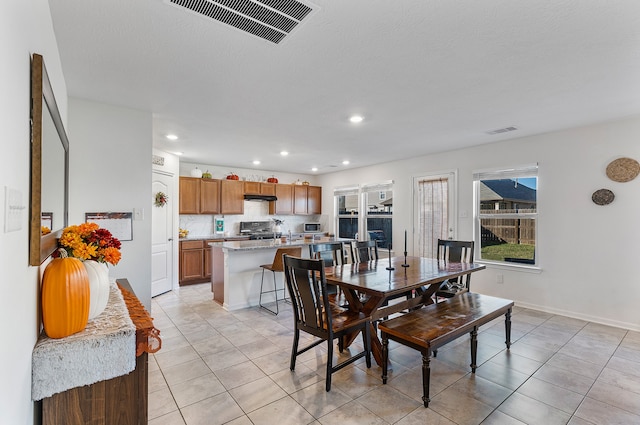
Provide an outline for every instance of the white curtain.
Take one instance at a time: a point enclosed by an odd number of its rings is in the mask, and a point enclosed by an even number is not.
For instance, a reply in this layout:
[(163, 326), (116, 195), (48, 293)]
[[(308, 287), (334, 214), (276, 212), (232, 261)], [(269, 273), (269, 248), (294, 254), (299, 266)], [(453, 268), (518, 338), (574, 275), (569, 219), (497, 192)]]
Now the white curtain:
[(424, 257), (433, 258), (437, 258), (437, 239), (447, 239), (449, 234), (448, 211), (448, 206), (449, 180), (445, 178), (439, 178), (437, 179), (422, 180), (418, 182), (418, 212), (419, 232), (418, 255)]

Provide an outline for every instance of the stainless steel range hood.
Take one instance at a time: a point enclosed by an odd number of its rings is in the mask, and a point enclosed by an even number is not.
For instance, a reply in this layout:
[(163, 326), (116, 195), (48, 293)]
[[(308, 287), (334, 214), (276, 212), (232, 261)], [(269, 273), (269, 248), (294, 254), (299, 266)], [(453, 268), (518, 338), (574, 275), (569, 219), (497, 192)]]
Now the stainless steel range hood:
[(268, 195), (248, 194), (244, 194), (244, 199), (248, 201), (276, 201), (277, 197), (273, 195)]

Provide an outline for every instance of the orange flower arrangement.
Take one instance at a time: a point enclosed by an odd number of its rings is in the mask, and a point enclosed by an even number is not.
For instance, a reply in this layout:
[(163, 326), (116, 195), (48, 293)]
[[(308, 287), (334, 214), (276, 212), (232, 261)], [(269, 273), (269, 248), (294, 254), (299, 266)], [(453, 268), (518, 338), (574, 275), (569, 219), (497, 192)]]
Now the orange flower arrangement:
[(105, 262), (115, 265), (121, 260), (121, 242), (116, 238), (106, 229), (101, 229), (97, 223), (88, 222), (78, 225), (69, 226), (64, 229), (58, 243), (59, 248), (65, 250), (69, 257), (74, 257), (83, 260), (93, 260), (104, 263)]

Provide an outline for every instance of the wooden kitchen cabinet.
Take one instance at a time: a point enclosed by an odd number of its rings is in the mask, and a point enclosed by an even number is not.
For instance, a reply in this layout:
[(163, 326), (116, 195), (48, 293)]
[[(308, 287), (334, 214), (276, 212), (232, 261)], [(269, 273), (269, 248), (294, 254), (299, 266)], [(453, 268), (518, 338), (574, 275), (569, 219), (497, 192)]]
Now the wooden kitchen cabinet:
[(201, 179), (200, 184), (200, 214), (216, 214), (220, 213), (220, 180), (210, 179)]
[(307, 197), (307, 213), (310, 215), (314, 215), (321, 214), (322, 210), (321, 206), (322, 196), (322, 188), (318, 186), (308, 186)]
[(244, 183), (246, 182), (235, 180), (221, 180), (221, 193), (220, 214), (244, 214)]
[(274, 184), (275, 196), (277, 197), (277, 201), (271, 201), (269, 204), (269, 214), (291, 215), (294, 213), (293, 202), (294, 196), (293, 192), (294, 186), (290, 185), (282, 184)]
[(205, 277), (205, 241), (201, 240), (193, 240), (189, 241), (181, 241), (179, 249), (179, 284), (182, 285), (205, 282), (209, 279)]
[(308, 215), (308, 202), (307, 198), (308, 194), (308, 186), (304, 185), (294, 185), (294, 206), (293, 210), (294, 214), (299, 215)]
[(179, 214), (216, 214), (220, 213), (220, 180), (185, 177), (180, 177), (179, 192)]
[(271, 195), (275, 195), (275, 189), (276, 183), (265, 183), (249, 181), (244, 181), (244, 193), (247, 194)]
[(200, 214), (200, 183), (201, 179), (188, 177), (180, 177), (179, 182), (179, 214)]

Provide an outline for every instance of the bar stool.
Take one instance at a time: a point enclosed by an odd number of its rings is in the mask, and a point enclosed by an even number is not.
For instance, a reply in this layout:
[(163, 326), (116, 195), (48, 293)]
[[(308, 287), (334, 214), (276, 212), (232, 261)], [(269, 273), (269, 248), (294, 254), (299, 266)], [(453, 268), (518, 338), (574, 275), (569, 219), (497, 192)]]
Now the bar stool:
[[(261, 265), (262, 271), (261, 287), (260, 290), (259, 306), (276, 315), (279, 313), (278, 302), (278, 291), (282, 291), (283, 295), (282, 299), (286, 299), (286, 295), (284, 283), (281, 289), (277, 287), (276, 272), (284, 272), (283, 259), (284, 254), (295, 257), (301, 257), (301, 247), (287, 247), (283, 248), (278, 248), (275, 254), (272, 264)], [(274, 293), (276, 307), (275, 311), (262, 304), (262, 298), (263, 294), (267, 294), (269, 293)], [(264, 278), (265, 270), (269, 270), (273, 272), (273, 289), (268, 290), (264, 290)]]

